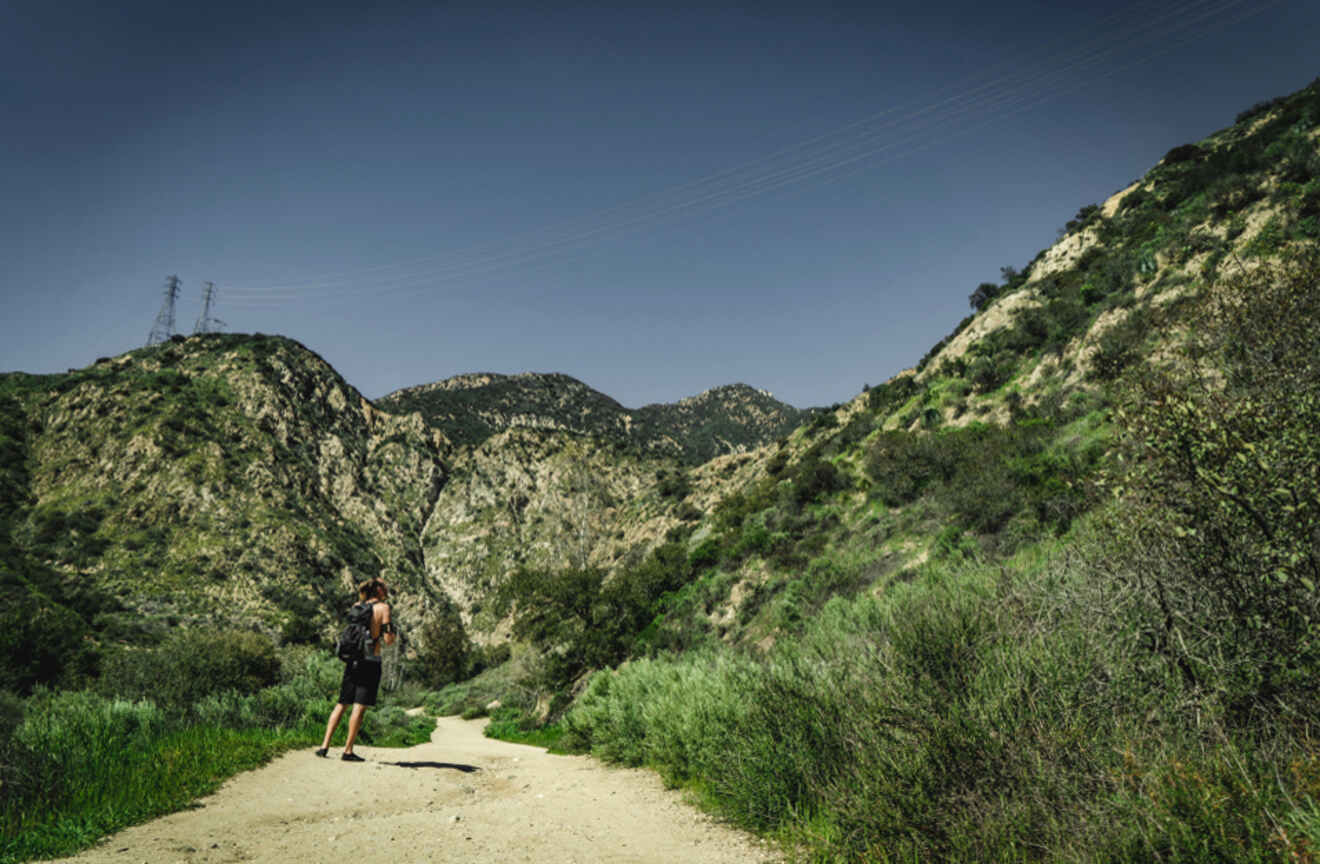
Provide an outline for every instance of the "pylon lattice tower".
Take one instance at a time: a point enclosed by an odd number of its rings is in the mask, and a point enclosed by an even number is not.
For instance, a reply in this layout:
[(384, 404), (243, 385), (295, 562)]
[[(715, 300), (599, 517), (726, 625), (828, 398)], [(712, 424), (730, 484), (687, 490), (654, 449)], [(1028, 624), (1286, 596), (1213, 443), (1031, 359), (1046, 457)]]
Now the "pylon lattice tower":
[(217, 332), (227, 324), (212, 315), (212, 311), (215, 295), (215, 288), (214, 283), (208, 281), (203, 283), (204, 292), (202, 312), (195, 323), (193, 333), (197, 334)]
[(175, 322), (175, 305), (181, 286), (181, 282), (177, 275), (172, 275), (167, 278), (162, 305), (148, 338), (147, 345), (159, 344), (167, 340), (174, 334)]

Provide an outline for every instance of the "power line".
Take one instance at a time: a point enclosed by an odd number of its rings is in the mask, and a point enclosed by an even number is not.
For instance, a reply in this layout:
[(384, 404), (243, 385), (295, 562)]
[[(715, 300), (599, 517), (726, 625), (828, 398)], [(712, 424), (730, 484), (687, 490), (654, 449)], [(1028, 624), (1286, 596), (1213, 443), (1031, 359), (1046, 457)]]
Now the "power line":
[(158, 344), (166, 341), (175, 333), (175, 304), (180, 291), (181, 282), (177, 275), (167, 277), (164, 293), (164, 299), (146, 343), (148, 346)]
[[(714, 209), (824, 175), (836, 175), (860, 162), (886, 153), (885, 162), (924, 149), (937, 137), (941, 140), (963, 133), (958, 127), (970, 120), (972, 128), (982, 127), (1165, 53), (1192, 32), (1256, 14), (1282, 1), (1250, 3), (1246, 0), (1187, 0), (1138, 19), (1128, 18), (1110, 30), (1107, 25), (1123, 17), (1123, 12), (1103, 18), (1092, 31), (1098, 34), (1031, 67), (1021, 67), (923, 105), (888, 109), (738, 166), (597, 213), (574, 224), (550, 226), (515, 243), (458, 255), (369, 268), (364, 271), (331, 273), (307, 280), (230, 293), (231, 301), (244, 306), (268, 306), (314, 298), (323, 299), (399, 290), (410, 286), (433, 285), (491, 272), (535, 266), (599, 238), (690, 211)], [(1066, 80), (1069, 75), (1097, 68), (1097, 73), (1080, 82)], [(1142, 53), (1126, 62), (1113, 62), (1134, 49)], [(390, 271), (393, 275), (363, 280), (367, 274)]]

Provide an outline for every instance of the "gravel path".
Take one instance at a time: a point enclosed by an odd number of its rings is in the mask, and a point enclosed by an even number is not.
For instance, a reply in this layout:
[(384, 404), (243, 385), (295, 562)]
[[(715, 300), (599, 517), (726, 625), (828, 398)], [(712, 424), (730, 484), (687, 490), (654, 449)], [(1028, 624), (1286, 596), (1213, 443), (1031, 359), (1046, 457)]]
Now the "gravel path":
[(89, 862), (318, 862), (353, 859), (398, 862), (537, 862), (543, 864), (610, 862), (684, 862), (714, 864), (775, 861), (771, 851), (747, 835), (720, 824), (686, 804), (651, 772), (609, 767), (587, 757), (551, 755), (540, 749), (488, 739), (480, 733), (484, 722), (441, 717), (431, 742), (406, 749), (357, 748), (368, 763), (350, 764), (314, 757), (310, 749), (288, 753), (262, 768), (232, 778), (218, 792), (189, 809), (120, 832), (68, 861)]

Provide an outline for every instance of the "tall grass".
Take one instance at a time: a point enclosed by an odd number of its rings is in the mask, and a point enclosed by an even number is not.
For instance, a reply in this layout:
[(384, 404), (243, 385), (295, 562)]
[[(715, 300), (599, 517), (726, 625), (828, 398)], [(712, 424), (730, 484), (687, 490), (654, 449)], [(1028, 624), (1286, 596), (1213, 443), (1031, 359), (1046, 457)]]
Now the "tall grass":
[(316, 731), (309, 727), (271, 730), (267, 728), (232, 729), (210, 725), (178, 725), (151, 703), (112, 700), (82, 691), (38, 697), (10, 742), (11, 754), (25, 758), (16, 789), (6, 788), (0, 810), (3, 838), (0, 842), (0, 860), (11, 861), (70, 854), (117, 829), (168, 812), (214, 790), (229, 775), (260, 765), (283, 750), (312, 742)]
[[(302, 656), (286, 656), (281, 683), (248, 693), (232, 690), (208, 694), (190, 706), (166, 708), (146, 700), (133, 701), (86, 691), (38, 692), (24, 703), (7, 703), (0, 735), (0, 863), (71, 854), (116, 830), (177, 809), (214, 790), (230, 775), (259, 766), (282, 751), (319, 743), (337, 689), (340, 664), (329, 656), (305, 651)], [(427, 718), (408, 718), (399, 706), (385, 706), (367, 713), (360, 741), (377, 746), (406, 746), (428, 740), (434, 723)], [(342, 723), (337, 739), (347, 734)]]
[[(811, 860), (1107, 860), (1252, 861), (1315, 853), (1317, 754), (1294, 729), (1233, 731), (1215, 715), (1213, 700), (1194, 700), (1165, 664), (1143, 662), (1121, 592), (1109, 590), (1059, 545), (1030, 549), (1006, 566), (932, 565), (910, 584), (894, 584), (884, 596), (831, 601), (799, 637), (781, 640), (765, 658), (708, 654), (638, 661), (596, 676), (564, 722), (567, 743), (611, 761), (654, 766), (672, 783), (698, 786), (712, 806), (743, 827), (778, 834)], [(1276, 765), (1294, 765), (1291, 776), (1270, 779)]]

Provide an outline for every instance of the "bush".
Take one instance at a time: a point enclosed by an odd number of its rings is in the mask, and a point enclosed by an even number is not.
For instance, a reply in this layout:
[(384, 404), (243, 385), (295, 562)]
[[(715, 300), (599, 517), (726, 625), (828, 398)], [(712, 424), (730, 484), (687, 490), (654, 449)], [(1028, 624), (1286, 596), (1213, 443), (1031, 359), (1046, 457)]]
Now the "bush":
[(1146, 337), (1150, 329), (1149, 314), (1143, 309), (1137, 309), (1128, 314), (1122, 321), (1106, 330), (1100, 337), (1098, 349), (1092, 358), (1090, 377), (1096, 380), (1108, 382), (1116, 380), (1123, 372), (1139, 360)]
[(1202, 149), (1195, 144), (1189, 143), (1175, 147), (1168, 151), (1161, 161), (1166, 165), (1171, 165), (1198, 160), (1202, 157), (1203, 153)]
[(124, 649), (107, 657), (98, 686), (102, 692), (121, 699), (146, 700), (173, 711), (185, 711), (208, 696), (226, 691), (249, 694), (277, 682), (281, 668), (271, 640), (252, 632), (199, 629), (174, 631), (159, 647), (148, 649)]
[(982, 282), (969, 296), (969, 304), (975, 311), (980, 312), (994, 299), (998, 296), (1002, 289), (999, 284), (991, 282)]
[(420, 680), (428, 687), (439, 688), (469, 676), (472, 646), (462, 622), (461, 614), (456, 606), (446, 598), (425, 620), (418, 635), (420, 646), (417, 650), (415, 667), (419, 672)]
[[(0, 654), (7, 658), (0, 670), (0, 690), (27, 694), (38, 684), (77, 683), (95, 671), (97, 657), (89, 639), (90, 631), (84, 619), (66, 605), (51, 596), (27, 577), (32, 575), (45, 582), (54, 582), (55, 574), (46, 572), (41, 565), (29, 562), (16, 550), (0, 545), (0, 552), (11, 552), (0, 573)], [(21, 566), (27, 571), (23, 576), (16, 572)], [(60, 600), (69, 600), (68, 596), (60, 596)]]
[(667, 471), (657, 471), (657, 489), (661, 497), (681, 499), (687, 496), (692, 489), (687, 474), (679, 470), (669, 470)]
[(878, 414), (887, 414), (900, 407), (919, 391), (919, 387), (913, 375), (900, 375), (868, 391), (867, 398), (868, 409)]
[(817, 455), (816, 458), (805, 458), (799, 462), (793, 478), (793, 500), (797, 506), (801, 507), (826, 495), (847, 488), (848, 483), (847, 479), (832, 462), (821, 460)]
[(1149, 371), (1134, 383), (1120, 414), (1125, 428), (1128, 472), (1115, 480), (1129, 505), (1115, 528), (1128, 539), (1124, 573), (1147, 599), (1149, 643), (1179, 670), (1190, 686), (1224, 693), (1237, 714), (1284, 710), (1313, 715), (1320, 707), (1313, 684), (1320, 667), (1320, 434), (1320, 255), (1312, 251), (1287, 266), (1266, 265), (1211, 288), (1189, 323), (1190, 342), (1174, 364)]
[[(1114, 831), (1111, 775), (1123, 729), (1138, 728), (1149, 703), (1138, 697), (1127, 713), (1116, 713), (1126, 681), (1112, 665), (1124, 648), (1088, 620), (1095, 611), (982, 578), (976, 570), (942, 572), (930, 581), (851, 601), (833, 600), (812, 619), (800, 636), (782, 638), (764, 659), (696, 652), (673, 660), (635, 661), (615, 672), (599, 672), (564, 721), (565, 741), (607, 760), (656, 766), (671, 783), (695, 783), (724, 815), (741, 825), (763, 831), (778, 831), (814, 860), (1019, 860), (1028, 844), (1044, 857), (1069, 860)], [(840, 571), (821, 561), (814, 569), (821, 578), (836, 579)]]
[(685, 585), (692, 578), (692, 565), (684, 542), (675, 540), (656, 547), (642, 563), (621, 571), (606, 583), (604, 571), (593, 568), (544, 571), (517, 570), (499, 590), (498, 607), (502, 613), (511, 610), (514, 617), (513, 632), (516, 637), (527, 641), (543, 656), (534, 684), (552, 691), (562, 689), (588, 669), (610, 666), (626, 658), (640, 637), (663, 610), (665, 597)]

